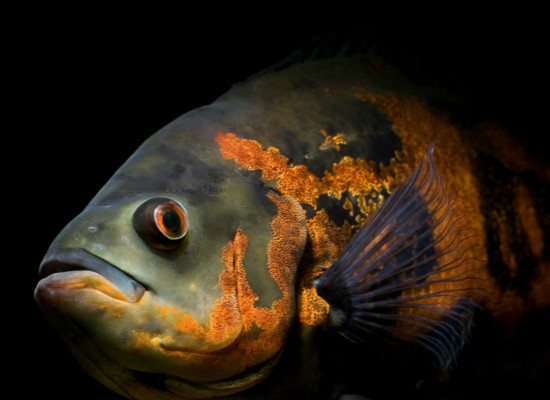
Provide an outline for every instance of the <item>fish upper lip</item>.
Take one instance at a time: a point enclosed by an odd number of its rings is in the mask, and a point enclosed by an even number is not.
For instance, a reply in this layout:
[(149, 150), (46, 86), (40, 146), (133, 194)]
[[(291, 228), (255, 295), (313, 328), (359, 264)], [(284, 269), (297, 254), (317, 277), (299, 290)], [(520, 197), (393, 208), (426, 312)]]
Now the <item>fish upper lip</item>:
[(140, 300), (145, 291), (145, 287), (129, 275), (108, 262), (94, 255), (83, 249), (77, 248), (56, 248), (49, 251), (43, 259), (39, 268), (39, 275), (41, 279), (45, 278), (52, 274), (70, 271), (92, 271), (102, 276), (118, 288), (127, 298), (128, 302), (136, 302)]

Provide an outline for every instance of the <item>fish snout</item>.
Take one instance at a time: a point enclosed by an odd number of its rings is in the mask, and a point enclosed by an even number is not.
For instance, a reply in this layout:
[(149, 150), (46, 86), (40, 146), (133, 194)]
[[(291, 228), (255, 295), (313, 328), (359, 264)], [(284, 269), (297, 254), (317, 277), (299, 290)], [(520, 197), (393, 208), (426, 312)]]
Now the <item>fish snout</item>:
[(41, 279), (37, 287), (36, 296), (39, 296), (40, 289), (47, 285), (50, 289), (58, 288), (92, 288), (100, 291), (112, 297), (131, 303), (138, 302), (146, 291), (145, 287), (129, 275), (108, 262), (82, 249), (76, 248), (56, 248), (49, 251), (44, 258), (39, 268), (39, 275)]

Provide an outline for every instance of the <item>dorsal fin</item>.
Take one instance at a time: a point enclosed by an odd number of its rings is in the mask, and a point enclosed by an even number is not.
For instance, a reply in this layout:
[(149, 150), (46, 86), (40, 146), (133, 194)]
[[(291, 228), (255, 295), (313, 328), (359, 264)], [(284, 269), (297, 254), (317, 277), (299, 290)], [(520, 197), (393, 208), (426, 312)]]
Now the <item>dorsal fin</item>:
[(462, 222), (461, 210), (446, 190), (433, 161), (433, 148), (429, 148), (415, 171), (362, 226), (339, 258), (315, 283), (318, 294), (329, 303), (331, 321), (341, 335), (353, 342), (367, 342), (373, 334), (395, 344), (417, 346), (429, 353), (440, 367), (445, 368), (452, 362), (468, 336), (476, 303), (471, 297), (477, 289), (476, 272), (479, 264), (470, 254), (473, 242)]
[(285, 69), (293, 65), (302, 63), (309, 60), (316, 60), (330, 58), (340, 56), (350, 56), (362, 54), (367, 54), (373, 45), (368, 33), (361, 29), (357, 29), (345, 34), (336, 34), (332, 33), (313, 38), (301, 47), (279, 61), (249, 77), (246, 81), (250, 81), (271, 73)]

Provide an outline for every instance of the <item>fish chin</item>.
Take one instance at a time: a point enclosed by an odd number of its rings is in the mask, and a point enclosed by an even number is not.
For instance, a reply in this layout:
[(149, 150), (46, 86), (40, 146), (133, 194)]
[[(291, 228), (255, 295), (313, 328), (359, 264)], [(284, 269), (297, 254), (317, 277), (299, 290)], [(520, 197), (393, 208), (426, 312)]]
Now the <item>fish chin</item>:
[[(219, 375), (220, 379), (213, 379), (206, 374), (213, 370), (207, 366), (212, 365), (214, 370), (222, 371), (227, 359), (231, 360), (240, 357), (235, 344), (218, 354), (201, 354), (170, 350), (164, 350), (160, 341), (146, 340), (151, 334), (143, 332), (137, 335), (138, 340), (131, 345), (135, 352), (122, 349), (123, 355), (119, 351), (122, 343), (108, 343), (111, 336), (106, 325), (102, 328), (106, 333), (103, 337), (92, 331), (85, 320), (79, 319), (74, 316), (70, 317), (58, 310), (45, 308), (49, 320), (57, 329), (75, 358), (87, 373), (109, 389), (125, 397), (136, 400), (177, 400), (221, 397), (240, 392), (254, 386), (266, 378), (275, 366), (282, 351), (277, 352), (274, 356), (257, 365), (243, 369), (239, 368), (237, 373), (232, 370), (227, 376)], [(188, 368), (175, 369), (174, 361), (188, 363)], [(143, 300), (146, 304), (152, 296), (145, 295)], [(192, 370), (198, 371), (200, 375), (188, 373)], [(173, 369), (179, 375), (174, 375), (169, 372)], [(65, 290), (72, 290), (68, 286)]]
[(36, 299), (50, 321), (65, 340), (75, 357), (90, 375), (114, 391), (129, 398), (142, 400), (206, 398), (224, 396), (244, 390), (263, 380), (275, 366), (282, 348), (275, 346), (254, 359), (246, 358), (247, 350), (251, 339), (246, 337), (238, 307), (225, 307), (234, 311), (232, 321), (219, 332), (210, 332), (184, 311), (166, 304), (134, 279), (110, 264), (82, 250), (59, 249), (47, 254), (40, 268), (42, 278), (35, 292)]
[(233, 377), (223, 380), (211, 382), (195, 383), (170, 374), (152, 373), (135, 370), (122, 365), (113, 360), (86, 335), (77, 325), (73, 324), (70, 330), (62, 334), (75, 358), (87, 373), (106, 387), (122, 396), (136, 400), (176, 400), (214, 398), (228, 396), (240, 392), (258, 384), (267, 377), (275, 366), (282, 351), (278, 352), (275, 356), (258, 366), (249, 369)]

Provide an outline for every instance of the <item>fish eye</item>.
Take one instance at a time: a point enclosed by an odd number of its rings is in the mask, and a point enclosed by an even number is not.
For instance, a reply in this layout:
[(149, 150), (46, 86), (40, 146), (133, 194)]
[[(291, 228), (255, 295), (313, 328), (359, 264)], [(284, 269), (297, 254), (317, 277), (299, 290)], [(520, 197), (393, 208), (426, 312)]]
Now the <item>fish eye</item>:
[(168, 250), (176, 248), (186, 235), (188, 230), (188, 223), (187, 214), (184, 208), (176, 201), (166, 198), (154, 198), (146, 201), (137, 208), (133, 215), (132, 222), (135, 230), (146, 243), (155, 248), (162, 250)]

